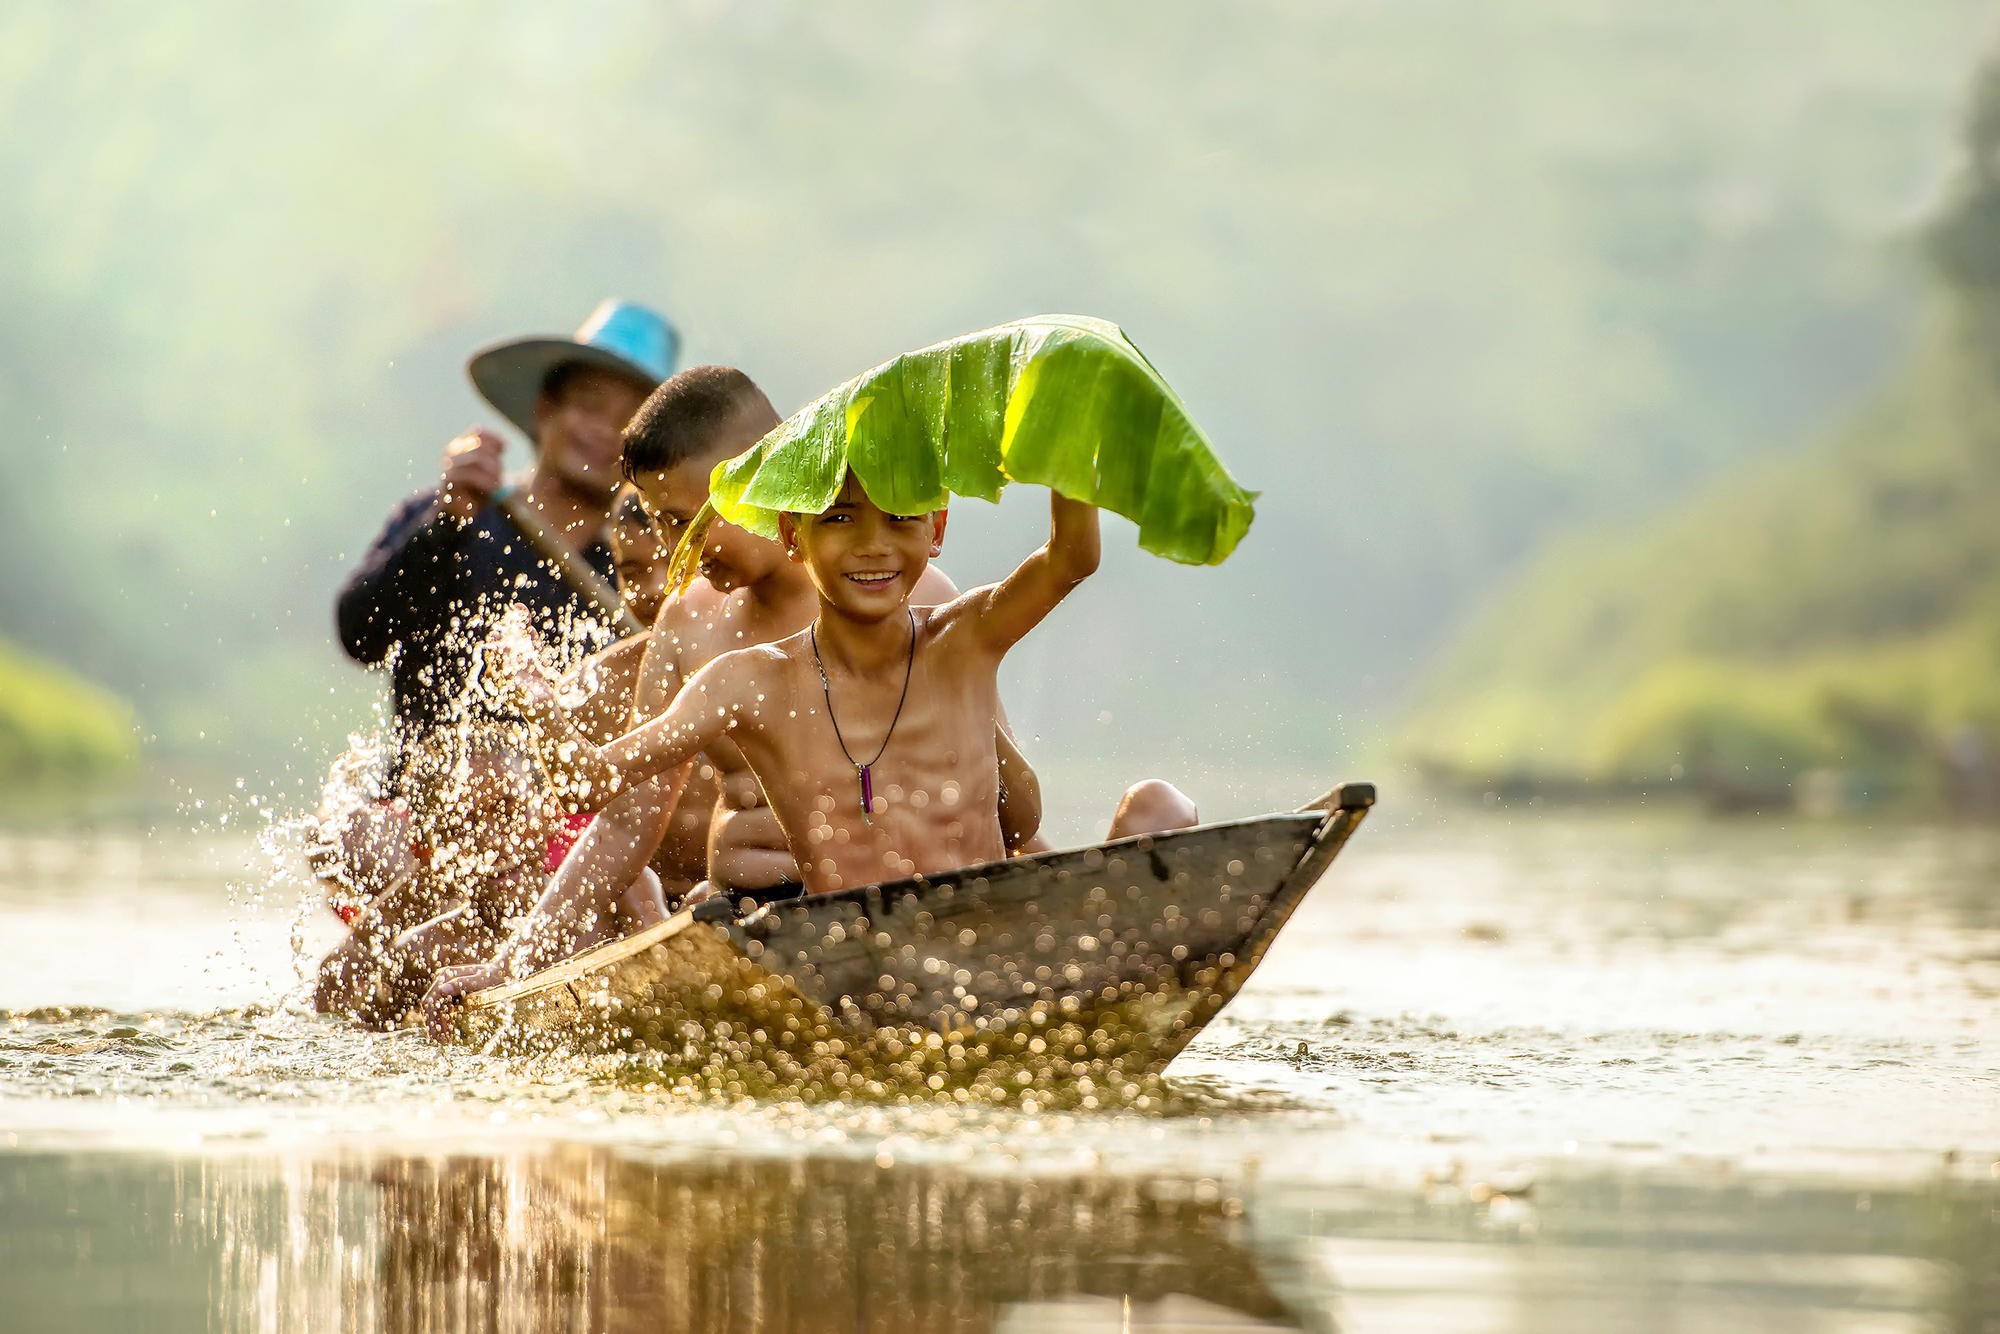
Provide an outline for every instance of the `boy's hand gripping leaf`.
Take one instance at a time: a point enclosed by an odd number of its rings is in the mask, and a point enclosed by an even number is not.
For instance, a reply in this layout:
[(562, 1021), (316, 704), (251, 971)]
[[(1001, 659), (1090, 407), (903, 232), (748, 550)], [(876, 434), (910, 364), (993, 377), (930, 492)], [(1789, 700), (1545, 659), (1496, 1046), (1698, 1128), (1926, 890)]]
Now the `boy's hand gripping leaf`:
[[(875, 504), (893, 513), (915, 514), (943, 508), (952, 494), (994, 501), (1008, 482), (1034, 483), (1122, 515), (1137, 524), (1142, 549), (1188, 564), (1216, 564), (1227, 557), (1251, 525), (1254, 495), (1236, 483), (1160, 376), (1116, 325), (1085, 316), (1047, 315), (997, 326), (897, 357), (835, 389), (798, 412), (747, 452), (718, 466), (711, 478), (712, 511), (752, 532), (776, 540), (780, 512), (818, 514), (830, 506), (850, 468)], [(674, 584), (692, 575), (706, 524), (698, 518), (675, 555)]]

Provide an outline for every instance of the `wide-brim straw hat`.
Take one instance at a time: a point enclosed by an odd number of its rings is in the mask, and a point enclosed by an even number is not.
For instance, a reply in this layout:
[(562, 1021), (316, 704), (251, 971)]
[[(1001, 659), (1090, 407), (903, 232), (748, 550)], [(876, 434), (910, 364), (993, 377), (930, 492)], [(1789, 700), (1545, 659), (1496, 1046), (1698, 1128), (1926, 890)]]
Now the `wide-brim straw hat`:
[(536, 444), (534, 405), (550, 373), (565, 364), (578, 363), (656, 385), (673, 373), (679, 346), (678, 332), (662, 315), (635, 303), (611, 299), (602, 301), (571, 337), (547, 336), (508, 340), (478, 350), (468, 361), (467, 370), (474, 387), (492, 406)]

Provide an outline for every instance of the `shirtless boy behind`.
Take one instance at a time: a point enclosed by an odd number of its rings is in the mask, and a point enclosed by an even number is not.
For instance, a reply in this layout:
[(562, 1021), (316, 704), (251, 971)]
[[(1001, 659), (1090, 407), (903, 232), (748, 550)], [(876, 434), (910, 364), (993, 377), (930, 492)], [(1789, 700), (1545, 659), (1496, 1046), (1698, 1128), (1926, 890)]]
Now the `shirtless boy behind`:
[[(601, 744), (617, 737), (658, 710), (634, 713), (635, 696), (667, 597), (667, 567), (680, 530), (669, 522), (654, 522), (636, 489), (627, 484), (614, 502), (610, 530), (615, 577), (622, 600), (633, 616), (649, 628), (618, 641), (585, 660), (568, 678), (561, 693), (566, 700), (582, 693), (582, 700), (570, 708), (571, 717), (586, 736)], [(669, 823), (646, 858), (669, 896), (677, 899), (706, 877), (711, 816), (717, 794), (717, 777), (711, 765), (699, 764)], [(571, 815), (560, 838), (561, 854), (552, 856), (549, 868), (553, 872), (577, 843), (592, 817)]]
[(633, 695), (654, 624), (666, 600), (667, 569), (678, 532), (659, 533), (636, 490), (627, 485), (614, 501), (609, 531), (616, 583), (623, 605), (646, 629), (627, 636), (585, 659), (571, 675), (570, 686), (562, 693), (583, 692), (586, 697), (570, 711), (585, 733), (609, 739), (628, 730)]
[[(798, 635), (724, 654), (694, 673), (663, 716), (562, 766), (595, 792), (620, 791), (667, 776), (671, 802), (691, 761), (725, 741), (732, 742), (763, 789), (809, 893), (954, 870), (1007, 855), (998, 810), (998, 667), (1005, 654), (1098, 566), (1097, 511), (1088, 505), (1052, 494), (1051, 539), (1004, 579), (931, 608), (914, 605), (912, 594), (942, 546), (947, 514), (896, 515), (880, 510), (851, 475), (824, 514), (780, 519), (787, 555), (808, 573), (819, 603), (816, 620)], [(567, 726), (538, 663), (523, 662), (518, 673), (530, 712), (560, 734)], [(1112, 829), (1113, 839), (1173, 826), (1130, 827)]]

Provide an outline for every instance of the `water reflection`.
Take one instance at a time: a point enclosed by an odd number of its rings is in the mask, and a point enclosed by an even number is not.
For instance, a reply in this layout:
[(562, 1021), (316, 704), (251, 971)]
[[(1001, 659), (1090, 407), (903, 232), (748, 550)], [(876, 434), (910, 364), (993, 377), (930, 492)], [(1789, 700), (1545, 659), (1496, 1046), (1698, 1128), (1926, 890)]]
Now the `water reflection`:
[(960, 1169), (824, 1159), (650, 1164), (599, 1150), (558, 1148), (498, 1156), (304, 1160), (0, 1157), (0, 1289), (23, 1292), (32, 1328), (127, 1328), (137, 1314), (182, 1327), (252, 1328), (405, 1331), (488, 1329), (866, 1331), (1310, 1328), (1271, 1292), (1251, 1253), (1241, 1207), (1212, 1182), (973, 1174)]
[[(1521, 821), (1459, 825), (1372, 840), (1303, 908), (1247, 990), (1174, 1070), (1219, 1095), (1197, 1114), (1024, 1117), (1002, 1110), (686, 1102), (587, 1061), (518, 1064), (362, 1032), (273, 1006), (338, 923), (274, 886), (257, 896), (225, 888), (236, 849), (124, 842), (0, 841), (0, 1330), (901, 1329), (1227, 1328), (1247, 1324), (1358, 1330), (2000, 1330), (1994, 1070), (2000, 1057), (2000, 831)], [(1005, 1162), (1094, 1174), (1004, 1178), (942, 1165)], [(1841, 1180), (1862, 1171), (1901, 1184), (1863, 1189)], [(881, 1168), (865, 1157), (887, 1142), (899, 1161)], [(817, 1157), (746, 1163), (752, 1151)]]
[(1412, 1188), (1340, 1187), (1284, 1179), (1232, 1189), (1212, 1180), (1157, 1176), (992, 1174), (961, 1166), (821, 1158), (649, 1161), (609, 1148), (553, 1145), (500, 1154), (165, 1157), (103, 1153), (0, 1153), (0, 1281), (7, 1329), (560, 1330), (794, 1331), (1380, 1329), (1598, 1330), (1608, 1328), (1987, 1330), (2000, 1320), (2000, 1189), (1968, 1172), (1901, 1186), (1578, 1172), (1482, 1182), (1449, 1172)]

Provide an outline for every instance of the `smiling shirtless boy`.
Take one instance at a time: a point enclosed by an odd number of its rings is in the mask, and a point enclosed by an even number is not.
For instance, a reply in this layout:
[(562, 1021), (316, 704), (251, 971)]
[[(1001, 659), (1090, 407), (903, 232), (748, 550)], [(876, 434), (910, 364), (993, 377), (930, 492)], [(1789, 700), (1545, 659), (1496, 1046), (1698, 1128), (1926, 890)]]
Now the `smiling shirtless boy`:
[[(779, 545), (720, 521), (711, 526), (701, 551), (699, 579), (660, 616), (632, 695), (631, 727), (661, 715), (693, 674), (723, 653), (785, 637), (808, 625), (818, 609), (812, 583)], [(661, 530), (679, 534), (708, 500), (708, 479), (716, 464), (743, 451), (780, 423), (762, 390), (738, 370), (713, 366), (692, 368), (661, 386), (626, 431), (625, 469)], [(714, 889), (729, 892), (762, 890), (796, 878), (797, 870), (758, 783), (726, 737), (710, 756), (722, 783), (707, 837), (707, 877)], [(1003, 728), (996, 741), (1008, 800), (1002, 819), (1014, 847), (1034, 839), (1041, 816), (1036, 778)], [(918, 581), (912, 596), (931, 605), (956, 595), (957, 590), (940, 569), (930, 568)]]
[[(694, 673), (662, 716), (608, 745), (568, 757), (566, 769), (596, 791), (621, 791), (665, 777), (675, 793), (694, 759), (727, 739), (760, 782), (808, 892), (827, 892), (921, 874), (943, 873), (1006, 856), (997, 803), (998, 666), (1006, 653), (1097, 567), (1100, 552), (1096, 509), (1052, 493), (1050, 539), (1004, 579), (931, 607), (916, 606), (913, 594), (943, 543), (946, 513), (892, 514), (878, 508), (851, 475), (823, 514), (780, 517), (787, 555), (810, 575), (819, 613), (805, 630), (778, 641), (725, 653)], [(531, 713), (564, 730), (552, 690), (534, 662), (519, 671)], [(1174, 826), (1128, 821), (1110, 831), (1113, 839)]]
[[(663, 615), (634, 694), (633, 727), (661, 715), (695, 672), (726, 652), (782, 638), (807, 626), (818, 609), (812, 583), (779, 545), (722, 521), (711, 524), (699, 556), (700, 578)], [(766, 397), (743, 373), (724, 367), (700, 367), (684, 372), (657, 391), (627, 429), (626, 471), (661, 527), (682, 531), (708, 501), (708, 479), (715, 465), (747, 449), (781, 421)], [(797, 868), (759, 785), (728, 738), (720, 738), (711, 757), (721, 775), (722, 789), (710, 826), (707, 875), (714, 889), (730, 892), (763, 890), (797, 878)], [(1010, 799), (1005, 818), (1016, 846), (1034, 838), (1040, 819), (1039, 786), (1011, 739), (1002, 734), (997, 741)], [(934, 605), (958, 592), (941, 570), (926, 570), (912, 590), (917, 602)]]

